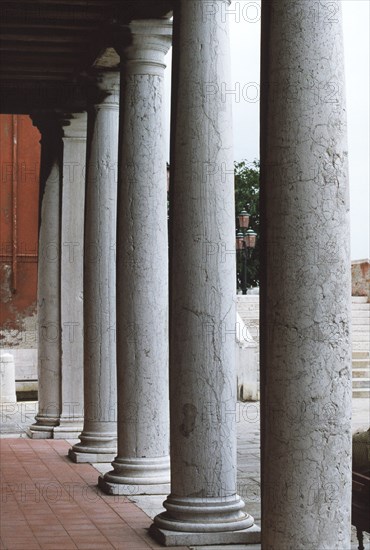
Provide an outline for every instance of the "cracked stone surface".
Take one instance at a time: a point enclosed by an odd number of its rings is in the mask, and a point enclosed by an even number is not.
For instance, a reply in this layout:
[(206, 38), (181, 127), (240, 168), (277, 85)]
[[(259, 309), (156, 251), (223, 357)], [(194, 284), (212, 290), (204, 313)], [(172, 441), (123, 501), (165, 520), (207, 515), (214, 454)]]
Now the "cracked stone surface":
[(169, 410), (168, 387), (168, 247), (167, 224), (167, 181), (164, 130), (164, 57), (171, 44), (172, 25), (169, 21), (144, 20), (130, 22), (133, 39), (131, 47), (126, 50), (122, 71), (122, 85), (124, 89), (121, 106), (121, 151), (118, 192), (117, 278), (117, 364), (118, 386), (118, 455), (112, 464), (114, 469), (98, 481), (104, 491), (116, 494), (126, 491), (132, 495), (132, 485), (138, 493), (156, 491), (155, 487), (169, 483)]
[(351, 369), (349, 215), (343, 56), (340, 2), (314, 3), (304, 0), (297, 1), (279, 0), (264, 5), (262, 86), (266, 91), (262, 108), (262, 202), (264, 206), (265, 247), (264, 270), (266, 274), (262, 288), (261, 328), (261, 400), (263, 408), (262, 449), (264, 516), (262, 527), (264, 547), (276, 550), (319, 548), (325, 550), (348, 548), (350, 544), (351, 464)]
[[(209, 92), (229, 79), (229, 46), (228, 27), (220, 12), (224, 2), (214, 2), (215, 9), (209, 15), (207, 3), (192, 0), (180, 2), (173, 19), (179, 22), (175, 30), (173, 55), (176, 61), (173, 137), (174, 155), (171, 161), (170, 212), (171, 241), (170, 246), (170, 391), (171, 413), (171, 493), (163, 505), (168, 511), (155, 517), (155, 525), (170, 545), (178, 531), (179, 541), (189, 544), (196, 539), (209, 544), (218, 539), (224, 543), (240, 541), (233, 534), (233, 530), (243, 530), (253, 525), (253, 519), (243, 511), (244, 503), (236, 493), (236, 432), (235, 419), (228, 409), (233, 410), (236, 388), (235, 353), (235, 245), (231, 103), (219, 94)], [(202, 533), (202, 537), (185, 536), (184, 531)]]
[(84, 427), (80, 437), (81, 442), (74, 446), (70, 453), (71, 458), (78, 461), (90, 460), (88, 454), (94, 454), (94, 462), (99, 459), (107, 461), (115, 456), (117, 435), (116, 410), (117, 395), (116, 390), (116, 235), (119, 102), (119, 88), (120, 76), (118, 71), (101, 71), (94, 75), (98, 90), (104, 94), (104, 99), (96, 99), (88, 114), (87, 171), (85, 221), (84, 300)]
[(61, 365), (62, 374), (61, 379), (61, 413), (59, 426), (54, 429), (54, 438), (76, 437), (82, 431), (83, 417), (83, 286), (84, 216), (80, 215), (84, 211), (85, 199), (86, 130), (87, 113), (75, 113), (63, 128), (64, 133), (63, 142), (63, 170), (61, 220), (61, 346), (62, 350)]
[(39, 128), (42, 133), (41, 180), (42, 196), (39, 235), (37, 324), (38, 338), (38, 399), (39, 409), (36, 417), (36, 424), (31, 427), (32, 437), (51, 437), (53, 427), (59, 422), (60, 408), (61, 357), (60, 331), (60, 208), (61, 186), (61, 141), (60, 128), (54, 123), (50, 123), (47, 115), (39, 120)]

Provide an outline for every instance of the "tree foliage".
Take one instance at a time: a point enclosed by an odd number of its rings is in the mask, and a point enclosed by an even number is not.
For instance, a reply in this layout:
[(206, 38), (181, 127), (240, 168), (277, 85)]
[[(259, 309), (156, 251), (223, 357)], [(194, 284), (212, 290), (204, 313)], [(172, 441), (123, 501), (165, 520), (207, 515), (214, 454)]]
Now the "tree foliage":
[[(234, 163), (235, 173), (235, 208), (236, 220), (239, 213), (244, 209), (250, 214), (249, 228), (254, 230), (257, 234), (256, 248), (251, 253), (247, 263), (247, 279), (248, 287), (259, 286), (260, 274), (260, 219), (259, 200), (260, 178), (260, 162), (256, 160), (251, 163), (244, 161)], [(241, 271), (241, 258), (237, 259), (237, 269), (240, 274)]]

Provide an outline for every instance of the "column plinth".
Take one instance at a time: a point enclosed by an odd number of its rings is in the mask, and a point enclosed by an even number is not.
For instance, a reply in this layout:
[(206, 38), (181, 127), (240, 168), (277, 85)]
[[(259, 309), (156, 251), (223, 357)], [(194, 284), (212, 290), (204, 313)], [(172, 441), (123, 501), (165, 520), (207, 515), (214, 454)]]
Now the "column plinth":
[(37, 304), (38, 352), (38, 412), (35, 418), (36, 422), (28, 429), (28, 436), (38, 439), (53, 438), (53, 428), (58, 425), (61, 410), (60, 397), (61, 368), (60, 294), (60, 204), (62, 172), (62, 134), (61, 123), (53, 113), (39, 113), (33, 117), (34, 124), (39, 128), (41, 135), (40, 196), (40, 212), (38, 262)]
[(174, 74), (170, 200), (170, 404), (171, 446), (171, 493), (164, 502), (165, 512), (155, 517), (151, 532), (164, 545), (223, 544), (258, 542), (260, 529), (253, 527), (254, 520), (245, 510), (245, 504), (236, 492), (236, 425), (235, 417), (236, 395), (235, 348), (235, 225), (231, 102), (221, 95), (222, 84), (230, 82), (228, 25), (222, 13), (229, 2), (217, 0), (212, 5), (194, 0), (180, 0), (174, 11)]
[(86, 113), (74, 113), (70, 119), (63, 124), (63, 167), (62, 190), (61, 219), (61, 307), (60, 311), (61, 335), (61, 411), (59, 425), (54, 428), (53, 435), (54, 439), (77, 438), (83, 427), (83, 251), (85, 188), (86, 142), (86, 127), (87, 117)]
[(309, 1), (271, 0), (262, 4), (261, 194), (263, 241), (261, 296), (261, 388), (262, 547), (276, 550), (318, 548), (325, 550), (351, 547), (351, 345), (350, 328), (351, 282), (349, 240), (349, 214), (344, 69), (340, 1), (315, 4)]
[(164, 127), (164, 57), (171, 44), (172, 24), (165, 20), (142, 20), (131, 22), (132, 44), (122, 55), (122, 85), (124, 89), (121, 100), (120, 114), (121, 134), (121, 153), (119, 171), (117, 253), (117, 365), (118, 399), (118, 453), (112, 464), (113, 470), (98, 479), (102, 491), (112, 494), (160, 494), (169, 490), (169, 410), (168, 387), (168, 248), (167, 225), (167, 182)]
[(95, 78), (98, 96), (88, 114), (86, 197), (85, 215), (84, 258), (84, 428), (79, 436), (80, 442), (69, 451), (69, 457), (76, 462), (111, 462), (117, 453), (116, 390), (116, 312), (115, 301), (116, 279), (116, 246), (117, 174), (119, 103), (119, 72), (106, 70), (97, 72)]

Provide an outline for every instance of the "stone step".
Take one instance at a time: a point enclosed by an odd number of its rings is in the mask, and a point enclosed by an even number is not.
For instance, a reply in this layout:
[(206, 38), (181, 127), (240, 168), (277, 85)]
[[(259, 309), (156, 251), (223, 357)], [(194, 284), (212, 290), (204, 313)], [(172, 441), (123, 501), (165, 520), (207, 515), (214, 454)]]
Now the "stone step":
[(369, 321), (370, 317), (370, 312), (366, 311), (367, 312), (363, 311), (356, 312), (352, 311), (351, 314), (351, 318), (352, 324), (362, 324), (367, 325)]
[(369, 334), (370, 334), (370, 321), (369, 319), (369, 324), (366, 320), (364, 323), (364, 320), (356, 320), (356, 323), (352, 322), (352, 331), (353, 333), (360, 332), (365, 332)]
[(363, 360), (361, 359), (369, 360), (370, 358), (370, 351), (362, 350), (352, 350), (352, 360)]
[(362, 330), (360, 331), (352, 331), (352, 340), (355, 341), (363, 341), (364, 338), (370, 340), (370, 331), (368, 330)]
[(370, 341), (370, 334), (366, 331), (362, 331), (364, 332), (352, 333), (352, 342), (357, 342), (357, 343)]
[(367, 341), (363, 341), (357, 342), (359, 341), (353, 341), (352, 344), (352, 350), (358, 352), (356, 351), (367, 353), (369, 353), (370, 349), (370, 343), (368, 339)]
[(355, 319), (357, 325), (357, 323), (360, 323), (367, 324), (368, 320), (370, 319), (370, 315), (368, 311), (364, 312), (363, 311), (354, 313), (352, 310), (352, 323)]
[(351, 300), (353, 305), (369, 304), (369, 302), (367, 296), (355, 297), (352, 296), (352, 300)]
[(370, 315), (366, 317), (353, 317), (352, 315), (352, 324), (355, 328), (358, 325), (369, 327), (370, 323)]
[(370, 366), (370, 357), (368, 356), (364, 358), (352, 358), (352, 362), (353, 368), (366, 368)]
[(357, 350), (358, 349), (365, 351), (369, 351), (369, 340), (370, 339), (365, 336), (357, 335), (354, 339), (352, 334), (352, 348)]
[(355, 389), (370, 389), (370, 378), (355, 378), (357, 379), (352, 379), (352, 388)]
[(238, 311), (239, 316), (245, 321), (243, 322), (247, 322), (248, 324), (259, 325), (259, 320), (258, 316), (254, 315), (245, 314), (245, 313)]
[(370, 305), (370, 303), (368, 302), (352, 302), (352, 309), (365, 309), (369, 307)]
[(370, 313), (369, 305), (368, 304), (364, 305), (361, 304), (360, 306), (351, 308), (352, 317), (369, 317)]
[(356, 331), (352, 333), (352, 341), (355, 342), (370, 342), (370, 336), (369, 331)]
[(259, 313), (255, 311), (249, 310), (242, 310), (238, 309), (238, 311), (239, 315), (243, 318), (247, 318), (259, 320)]
[(370, 367), (366, 367), (364, 368), (353, 368), (352, 371), (352, 379), (366, 378), (370, 378)]
[(364, 319), (365, 324), (367, 321), (367, 319), (370, 319), (370, 310), (366, 309), (367, 310), (360, 310), (352, 309), (351, 311), (351, 315), (352, 319)]
[(370, 389), (368, 389), (356, 388), (352, 390), (352, 397), (355, 398), (370, 398)]

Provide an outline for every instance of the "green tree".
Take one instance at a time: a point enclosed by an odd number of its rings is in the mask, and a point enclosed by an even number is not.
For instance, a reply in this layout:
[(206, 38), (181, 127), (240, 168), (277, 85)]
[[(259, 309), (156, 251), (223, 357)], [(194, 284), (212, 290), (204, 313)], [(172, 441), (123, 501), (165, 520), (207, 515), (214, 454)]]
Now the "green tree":
[[(256, 160), (251, 163), (244, 161), (234, 163), (235, 171), (235, 210), (236, 220), (239, 213), (245, 209), (250, 215), (249, 228), (254, 230), (257, 234), (256, 247), (250, 254), (247, 264), (247, 284), (248, 288), (256, 286), (259, 286), (260, 274), (260, 220), (259, 199), (260, 177), (260, 162)], [(238, 254), (237, 263), (237, 269), (240, 274), (242, 263), (241, 254)]]

